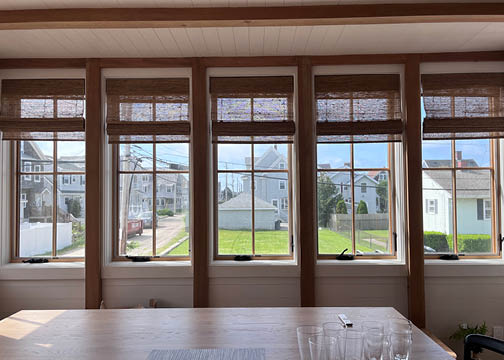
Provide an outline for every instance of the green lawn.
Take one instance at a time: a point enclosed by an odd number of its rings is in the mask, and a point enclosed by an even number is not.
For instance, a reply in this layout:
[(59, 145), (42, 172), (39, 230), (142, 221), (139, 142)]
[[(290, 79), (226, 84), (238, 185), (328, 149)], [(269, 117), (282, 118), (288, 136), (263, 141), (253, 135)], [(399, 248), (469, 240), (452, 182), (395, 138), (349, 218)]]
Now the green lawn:
[[(219, 254), (225, 255), (248, 254), (252, 254), (251, 232), (247, 231), (219, 230)], [(256, 231), (256, 253), (264, 255), (285, 255), (289, 253), (289, 247), (288, 231)], [(319, 232), (319, 254), (337, 254), (347, 248), (351, 251), (352, 247), (349, 234), (337, 233), (327, 229), (321, 229)], [(188, 241), (184, 241), (180, 246), (171, 251), (169, 255), (188, 255)], [(373, 249), (361, 243), (357, 243), (357, 249), (366, 253), (374, 253), (374, 249), (386, 250), (374, 244)], [(388, 231), (376, 230), (378, 231), (365, 231), (369, 234), (375, 235), (378, 238), (388, 238)]]
[[(161, 255), (162, 254), (171, 246), (173, 245), (180, 240), (188, 235), (188, 233), (183, 229), (172, 239), (166, 244), (163, 246), (157, 249), (157, 254)], [(170, 255), (174, 255), (174, 251), (181, 247), (184, 244), (180, 244), (177, 248), (172, 250), (173, 251), (168, 254)], [(186, 253), (182, 254), (176, 254), (179, 255), (188, 255), (188, 247)]]

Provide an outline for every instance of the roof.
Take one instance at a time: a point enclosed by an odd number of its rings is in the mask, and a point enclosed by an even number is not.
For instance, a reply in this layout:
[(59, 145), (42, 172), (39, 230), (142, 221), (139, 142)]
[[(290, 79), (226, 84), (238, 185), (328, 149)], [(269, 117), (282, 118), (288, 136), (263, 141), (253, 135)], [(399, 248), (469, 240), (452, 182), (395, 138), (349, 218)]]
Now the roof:
[[(243, 209), (250, 210), (252, 206), (252, 194), (243, 192), (231, 199), (219, 205), (219, 210), (232, 210)], [(255, 206), (255, 210), (276, 210), (276, 207), (269, 203), (261, 199), (254, 197)]]
[[(424, 160), (424, 167), (431, 168), (447, 167), (451, 167), (452, 165), (452, 161), (450, 160)], [(463, 159), (461, 160), (456, 160), (462, 162), (461, 166), (468, 167), (478, 167), (478, 166), (477, 162), (473, 159)]]
[[(485, 171), (465, 170), (463, 171), (457, 171), (456, 186), (457, 194), (457, 198), (490, 198), (490, 190), (491, 186), (489, 173)], [(447, 175), (445, 171), (429, 171), (423, 173), (437, 183), (445, 190), (451, 192), (452, 190), (452, 184), (451, 177)]]

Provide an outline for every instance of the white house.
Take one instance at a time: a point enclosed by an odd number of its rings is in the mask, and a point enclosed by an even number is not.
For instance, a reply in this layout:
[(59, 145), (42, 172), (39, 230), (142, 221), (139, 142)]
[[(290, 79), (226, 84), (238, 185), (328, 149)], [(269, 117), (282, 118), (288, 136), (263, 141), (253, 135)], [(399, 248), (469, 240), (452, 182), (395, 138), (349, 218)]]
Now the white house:
[[(252, 194), (244, 192), (229, 200), (218, 205), (218, 229), (235, 230), (250, 230), (252, 227)], [(277, 208), (270, 203), (256, 197), (254, 197), (254, 204), (255, 230), (275, 230), (277, 221), (278, 221), (276, 214)]]

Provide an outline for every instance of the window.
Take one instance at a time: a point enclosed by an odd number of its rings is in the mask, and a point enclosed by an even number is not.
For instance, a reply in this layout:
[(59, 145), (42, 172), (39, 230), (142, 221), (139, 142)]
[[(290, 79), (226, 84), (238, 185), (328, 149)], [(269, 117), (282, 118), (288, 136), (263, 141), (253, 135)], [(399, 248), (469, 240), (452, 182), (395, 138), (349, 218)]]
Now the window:
[[(35, 173), (39, 173), (41, 170), (41, 166), (39, 165), (35, 165), (34, 167), (34, 171)], [(36, 182), (40, 182), (40, 175), (34, 175), (34, 181)]]
[[(504, 84), (504, 74), (496, 73), (477, 73), (473, 74), (422, 74), (424, 118), (423, 123), (423, 188), (424, 206), (429, 206), (424, 213), (424, 249), (427, 257), (444, 253), (463, 254), (467, 257), (483, 255), (488, 256), (497, 255), (496, 229), (498, 205), (495, 182), (495, 177), (498, 172), (496, 158), (498, 144), (492, 138), (501, 136), (503, 130), (494, 125), (493, 118), (498, 117), (502, 102), (501, 95)], [(437, 199), (435, 206), (431, 206), (430, 200)], [(488, 131), (495, 128), (495, 132)]]
[[(394, 156), (397, 146), (393, 143), (401, 140), (402, 125), (400, 103), (400, 77), (396, 74), (365, 74), (361, 75), (315, 75), (315, 88), (317, 123), (317, 169), (318, 253), (319, 258), (333, 258), (345, 250), (360, 257), (385, 257), (396, 255), (392, 240), (395, 229), (393, 200), (394, 183), (389, 181), (394, 170)], [(377, 177), (378, 174), (385, 174), (384, 178)]]
[(428, 199), (427, 201), (426, 199), (426, 207), (425, 209), (428, 214), (436, 215), (437, 213), (438, 205), (438, 201), (437, 199), (433, 200)]
[[(84, 162), (84, 142), (76, 141), (18, 141), (18, 147), (22, 142), (25, 149), (24, 153), (18, 152), (18, 162), (23, 162), (22, 156), (38, 157), (37, 161), (44, 164), (45, 171), (40, 171), (41, 165), (34, 165), (33, 169), (38, 173), (32, 173), (34, 180), (34, 185), (18, 182), (22, 193), (19, 201), (18, 236), (18, 257), (22, 258), (44, 256), (42, 257), (77, 258), (84, 258), (85, 234), (85, 210), (84, 203), (78, 198), (73, 201), (73, 196), (78, 195), (84, 198), (85, 194), (85, 186), (80, 186), (69, 193), (60, 185), (67, 183), (70, 176), (84, 176), (83, 173), (68, 174), (75, 169), (66, 166), (63, 160), (66, 156), (72, 156), (76, 162)], [(25, 171), (19, 171), (17, 176), (26, 177)]]
[(2, 108), (0, 112), (8, 118), (15, 119), (11, 124), (1, 124), (5, 140), (13, 141), (13, 174), (15, 178), (16, 189), (12, 212), (15, 216), (12, 230), (14, 260), (35, 257), (40, 257), (82, 261), (84, 257), (85, 235), (85, 210), (83, 202), (70, 200), (77, 195), (85, 198), (85, 187), (73, 189), (71, 197), (63, 187), (63, 176), (85, 176), (84, 129), (84, 80), (78, 79), (24, 79), (22, 80), (2, 80)]
[(70, 184), (70, 176), (68, 175), (63, 175), (63, 184), (66, 185)]
[[(212, 126), (216, 169), (214, 217), (215, 259), (227, 259), (239, 255), (249, 255), (255, 259), (292, 258), (292, 215), (288, 205), (292, 196), (289, 191), (292, 138), (295, 129), (292, 116), (293, 77), (288, 76), (284, 77), (210, 78)], [(284, 163), (283, 168), (278, 165)]]
[(279, 169), (285, 169), (285, 163), (284, 162), (280, 162), (279, 165)]
[(128, 256), (149, 256), (156, 260), (160, 259), (167, 260), (187, 259), (189, 255), (189, 191), (189, 139), (190, 129), (188, 104), (189, 100), (189, 80), (185, 78), (164, 79), (107, 79), (107, 132), (113, 148), (116, 202), (113, 216), (115, 220), (114, 237), (114, 260)]

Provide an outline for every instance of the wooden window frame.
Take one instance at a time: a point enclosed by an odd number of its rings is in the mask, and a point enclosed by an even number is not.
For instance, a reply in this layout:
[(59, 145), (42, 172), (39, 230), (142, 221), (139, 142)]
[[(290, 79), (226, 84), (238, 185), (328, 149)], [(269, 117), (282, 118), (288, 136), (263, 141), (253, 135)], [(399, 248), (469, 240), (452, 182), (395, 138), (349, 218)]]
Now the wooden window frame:
[[(462, 167), (457, 166), (456, 153), (456, 141), (471, 141), (471, 139), (459, 139), (461, 140), (450, 139), (451, 167), (437, 167), (431, 168), (422, 166), (422, 174), (426, 171), (450, 171), (452, 180), (452, 219), (453, 243), (454, 250), (449, 254), (463, 255), (464, 259), (501, 259), (501, 251), (498, 245), (498, 240), (500, 225), (500, 204), (498, 196), (498, 191), (496, 185), (499, 181), (499, 172), (498, 155), (500, 150), (499, 140), (493, 139), (489, 139), (490, 161), (490, 166), (486, 167)], [(458, 252), (457, 235), (457, 209), (456, 202), (457, 198), (456, 193), (456, 173), (463, 170), (476, 170), (489, 171), (490, 175), (490, 197), (492, 204), (491, 227), (492, 253), (487, 253), (466, 255)], [(438, 259), (443, 253), (424, 253), (425, 259)], [(486, 219), (484, 211), (482, 219)], [(423, 140), (426, 141), (436, 141), (434, 140)]]
[[(252, 224), (251, 228), (252, 254), (236, 254), (232, 255), (224, 254), (219, 254), (218, 227), (218, 178), (219, 174), (233, 173), (240, 174), (250, 174), (252, 200), (254, 199), (255, 187), (257, 183), (254, 179), (256, 173), (283, 173), (287, 174), (286, 185), (286, 189), (288, 193), (288, 204), (292, 204), (293, 199), (292, 192), (292, 158), (293, 144), (286, 144), (288, 151), (287, 167), (284, 169), (262, 169), (256, 170), (255, 165), (253, 160), (251, 160), (250, 169), (240, 170), (218, 170), (218, 143), (213, 143), (213, 157), (214, 169), (213, 173), (214, 179), (214, 218), (213, 234), (214, 239), (213, 260), (233, 260), (236, 255), (251, 255), (252, 260), (293, 260), (294, 256), (294, 249), (293, 251), (294, 242), (293, 213), (292, 206), (287, 206), (288, 216), (288, 229), (289, 253), (285, 255), (264, 255), (255, 253), (255, 234), (254, 217), (253, 203), (251, 208)], [(258, 144), (244, 144), (251, 147), (251, 158), (254, 159), (254, 145)], [(278, 211), (280, 211), (280, 199), (276, 199), (278, 202)]]
[[(112, 194), (113, 192), (112, 201), (112, 261), (132, 261), (125, 255), (120, 255), (119, 250), (119, 214), (120, 198), (119, 194), (120, 188), (119, 186), (121, 174), (129, 174), (142, 176), (142, 182), (145, 176), (152, 176), (152, 194), (151, 203), (153, 215), (152, 220), (152, 255), (148, 255), (151, 261), (188, 261), (191, 257), (191, 231), (189, 230), (189, 245), (189, 254), (186, 256), (161, 256), (157, 255), (156, 231), (157, 225), (157, 201), (157, 184), (156, 179), (158, 175), (165, 174), (187, 174), (189, 177), (189, 188), (191, 180), (190, 167), (186, 170), (158, 170), (156, 166), (157, 160), (156, 147), (156, 143), (147, 143), (152, 144), (153, 148), (152, 160), (153, 166), (153, 170), (129, 171), (120, 170), (119, 158), (120, 154), (119, 148), (121, 144), (112, 144)], [(187, 144), (190, 149), (189, 143), (181, 142)]]
[(58, 176), (62, 177), (66, 175), (73, 176), (71, 175), (85, 176), (86, 171), (71, 171), (73, 172), (58, 171), (57, 161), (58, 157), (58, 148), (57, 143), (66, 140), (42, 140), (53, 143), (53, 171), (47, 172), (42, 171), (38, 172), (31, 171), (25, 173), (24, 168), (21, 164), (21, 141), (36, 141), (38, 140), (22, 140), (17, 141), (11, 141), (11, 183), (15, 185), (15, 190), (11, 195), (11, 213), (16, 215), (12, 217), (11, 226), (12, 224), (11, 233), (11, 257), (10, 262), (16, 263), (32, 258), (35, 256), (25, 257), (19, 256), (20, 246), (20, 222), (21, 186), (20, 179), (28, 175), (31, 177), (36, 175), (40, 176), (41, 181), (43, 176), (52, 176), (53, 182), (52, 207), (52, 243), (50, 256), (36, 256), (36, 258), (43, 258), (48, 260), (48, 262), (80, 262), (84, 261), (84, 257), (69, 257), (57, 255), (57, 234), (58, 190)]
[[(352, 216), (352, 249), (347, 253), (353, 253), (356, 260), (369, 259), (397, 259), (397, 247), (395, 247), (394, 237), (397, 231), (396, 216), (395, 212), (396, 210), (395, 202), (396, 186), (394, 179), (395, 165), (395, 148), (394, 143), (387, 143), (388, 153), (387, 159), (388, 167), (384, 168), (361, 168), (355, 167), (354, 158), (354, 143), (350, 143), (350, 168), (327, 168), (321, 169), (317, 168), (317, 179), (319, 173), (330, 173), (341, 172), (350, 174), (350, 185), (344, 185), (345, 189), (349, 186), (351, 194)], [(355, 201), (355, 174), (361, 172), (377, 171), (376, 170), (387, 172), (388, 176), (389, 225), (389, 247), (392, 251), (388, 254), (382, 254), (378, 255), (372, 254), (356, 254), (355, 230)], [(338, 254), (319, 254), (319, 247), (318, 230), (317, 232), (316, 243), (316, 251), (317, 259), (322, 260), (326, 260), (335, 259)], [(317, 207), (317, 222), (318, 220), (318, 205)]]

